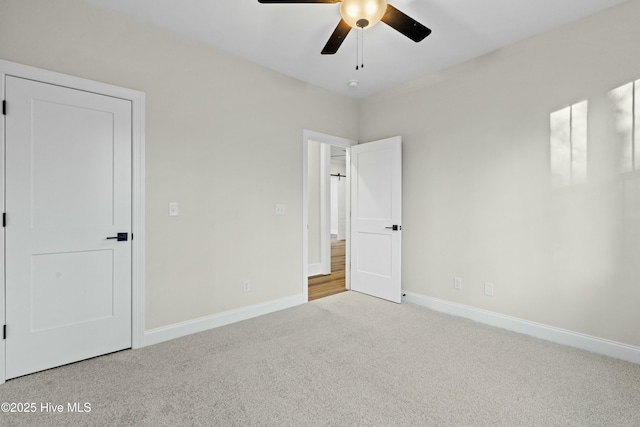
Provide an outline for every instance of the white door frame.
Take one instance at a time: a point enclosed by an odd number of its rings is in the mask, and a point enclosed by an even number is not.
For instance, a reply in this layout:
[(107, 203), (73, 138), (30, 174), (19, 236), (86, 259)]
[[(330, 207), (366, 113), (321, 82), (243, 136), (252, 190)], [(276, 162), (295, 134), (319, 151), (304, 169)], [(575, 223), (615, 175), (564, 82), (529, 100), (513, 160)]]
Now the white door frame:
[[(144, 320), (145, 242), (145, 93), (133, 90), (15, 63), (0, 59), (0, 98), (5, 101), (5, 76), (14, 76), (123, 99), (131, 101), (132, 105), (132, 266), (132, 348), (143, 348)], [(5, 212), (5, 173), (4, 169), (5, 159), (5, 121), (3, 115), (0, 121), (0, 202), (3, 212)], [(4, 243), (0, 247), (0, 321), (5, 324), (5, 300)], [(5, 339), (0, 346), (0, 384), (5, 383)], [(11, 111), (10, 103), (7, 107), (7, 114)], [(2, 228), (2, 243), (4, 240), (4, 228)]]
[[(303, 156), (302, 160), (303, 166), (302, 170), (303, 212), (302, 225), (303, 229), (302, 254), (302, 265), (303, 263), (302, 277), (303, 291), (304, 299), (308, 301), (308, 247), (309, 241), (308, 224), (309, 220), (308, 203), (308, 160), (309, 142), (312, 141), (348, 148), (357, 144), (358, 141), (304, 129), (303, 132)], [(349, 181), (351, 177), (347, 176), (347, 180), (346, 209), (347, 213), (346, 228), (347, 237), (345, 254), (346, 258), (345, 268), (346, 288), (350, 290), (350, 223), (349, 219), (350, 205)], [(348, 171), (350, 168), (350, 163), (349, 152), (347, 149), (347, 157), (346, 162)], [(328, 209), (330, 204), (325, 203)], [(326, 197), (330, 196), (327, 191)]]

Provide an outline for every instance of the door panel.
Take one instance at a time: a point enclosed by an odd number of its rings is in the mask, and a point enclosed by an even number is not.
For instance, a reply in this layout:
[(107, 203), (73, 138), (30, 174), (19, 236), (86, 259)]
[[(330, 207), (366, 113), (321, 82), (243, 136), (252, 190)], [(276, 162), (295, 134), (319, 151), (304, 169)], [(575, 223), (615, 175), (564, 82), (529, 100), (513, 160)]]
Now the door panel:
[[(31, 301), (32, 321), (32, 331), (58, 328), (67, 325), (91, 321), (106, 318), (113, 316), (113, 306), (114, 284), (111, 269), (113, 265), (113, 250), (107, 250), (33, 255), (31, 268), (32, 278)], [(51, 301), (57, 301), (55, 310), (51, 310)], [(91, 284), (90, 288), (86, 286), (87, 282)]]
[[(399, 303), (401, 299), (401, 177), (401, 137), (397, 137), (358, 145), (351, 148), (352, 202), (351, 234), (352, 238), (352, 254), (351, 289), (357, 291)], [(397, 225), (400, 229), (392, 230), (393, 225)]]
[(391, 279), (392, 271), (391, 259), (392, 255), (392, 236), (388, 234), (360, 232), (358, 236), (358, 271), (371, 275), (375, 275)]
[[(112, 135), (113, 121), (113, 114), (107, 111), (95, 111), (73, 105), (67, 105), (39, 100), (32, 100), (32, 121), (38, 125), (33, 129), (32, 148), (32, 192), (33, 198), (32, 225), (33, 229), (64, 226), (74, 226), (113, 225), (113, 199), (114, 193), (113, 161), (106, 161), (113, 158), (114, 140)], [(52, 164), (60, 166), (69, 165), (57, 173), (52, 175), (48, 169)], [(63, 147), (58, 143), (52, 145), (51, 141), (64, 141)], [(82, 159), (73, 163), (72, 168), (69, 163), (74, 159)]]
[(9, 109), (6, 119), (6, 196), (7, 226), (5, 230), (6, 254), (6, 377), (10, 378), (99, 355), (131, 347), (131, 242), (106, 238), (131, 229), (131, 103), (125, 100), (15, 77), (6, 77), (6, 93)]
[(358, 172), (356, 184), (358, 189), (358, 202), (356, 206), (358, 210), (360, 219), (365, 220), (373, 220), (392, 221), (392, 193), (391, 189), (392, 179), (391, 175), (392, 171), (392, 166), (386, 157), (388, 154), (388, 149), (379, 149), (381, 150), (362, 152), (358, 157)]

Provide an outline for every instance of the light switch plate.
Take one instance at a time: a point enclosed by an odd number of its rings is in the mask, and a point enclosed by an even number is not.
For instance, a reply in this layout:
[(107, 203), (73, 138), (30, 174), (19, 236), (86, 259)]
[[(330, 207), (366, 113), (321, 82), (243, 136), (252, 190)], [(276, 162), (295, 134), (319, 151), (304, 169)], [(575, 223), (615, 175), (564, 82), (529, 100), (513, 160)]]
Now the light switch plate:
[(276, 204), (275, 207), (275, 211), (276, 215), (285, 215), (285, 205), (283, 204)]
[(169, 216), (178, 216), (179, 212), (179, 206), (177, 202), (170, 202), (168, 212)]

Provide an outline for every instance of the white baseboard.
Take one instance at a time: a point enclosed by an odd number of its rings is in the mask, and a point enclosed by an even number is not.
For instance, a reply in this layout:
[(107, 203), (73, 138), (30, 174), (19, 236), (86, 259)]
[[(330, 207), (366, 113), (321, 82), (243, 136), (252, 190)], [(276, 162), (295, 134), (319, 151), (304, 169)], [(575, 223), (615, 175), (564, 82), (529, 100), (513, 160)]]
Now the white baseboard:
[(309, 277), (322, 274), (322, 266), (321, 262), (316, 264), (309, 264), (308, 267), (308, 274), (307, 272), (308, 277)]
[(178, 338), (200, 332), (270, 313), (278, 311), (306, 303), (307, 301), (303, 295), (297, 295), (237, 309), (163, 327), (152, 329), (144, 332), (144, 346), (147, 346)]
[(456, 316), (464, 317), (475, 321), (557, 343), (635, 363), (640, 364), (640, 347), (630, 345), (555, 327), (526, 320), (440, 299), (409, 292), (403, 292), (405, 295), (402, 301), (422, 306), (437, 311)]

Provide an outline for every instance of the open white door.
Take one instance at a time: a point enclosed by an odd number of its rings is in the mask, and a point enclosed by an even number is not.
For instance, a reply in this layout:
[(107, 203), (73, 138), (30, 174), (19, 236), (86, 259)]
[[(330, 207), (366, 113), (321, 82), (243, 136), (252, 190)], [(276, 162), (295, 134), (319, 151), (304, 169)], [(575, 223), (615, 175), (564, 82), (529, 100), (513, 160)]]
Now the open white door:
[(401, 136), (362, 144), (351, 147), (351, 257), (352, 261), (351, 278), (351, 289), (360, 292), (395, 302), (401, 303), (401, 209), (402, 171)]

